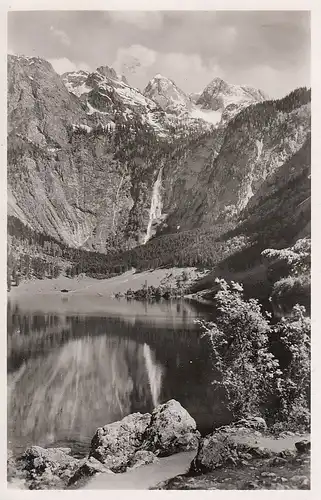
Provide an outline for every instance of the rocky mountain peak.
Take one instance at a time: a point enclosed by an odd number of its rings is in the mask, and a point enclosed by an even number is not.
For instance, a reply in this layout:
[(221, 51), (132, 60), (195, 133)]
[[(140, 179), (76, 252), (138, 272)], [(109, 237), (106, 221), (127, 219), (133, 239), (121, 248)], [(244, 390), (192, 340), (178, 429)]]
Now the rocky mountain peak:
[(204, 109), (219, 110), (223, 112), (226, 107), (232, 104), (237, 105), (242, 107), (254, 103), (263, 101), (267, 99), (267, 96), (260, 90), (247, 85), (243, 86), (231, 84), (216, 76), (205, 88), (197, 101), (198, 106), (199, 104)]
[(180, 110), (183, 108), (190, 109), (192, 102), (188, 95), (183, 92), (172, 80), (160, 74), (157, 74), (150, 80), (144, 91), (144, 95), (149, 98), (156, 102), (163, 110), (175, 111), (175, 109)]
[(88, 92), (98, 84), (104, 82), (114, 87), (122, 86), (124, 84), (129, 85), (125, 77), (125, 76), (118, 74), (113, 68), (106, 65), (98, 67), (94, 72), (80, 70), (72, 72), (67, 72), (62, 75), (62, 79), (67, 89), (71, 92), (79, 97), (83, 94)]
[(96, 71), (102, 75), (108, 78), (115, 80), (119, 80), (127, 84), (128, 84), (127, 80), (125, 76), (117, 73), (113, 68), (106, 65), (107, 66), (102, 66), (98, 67)]

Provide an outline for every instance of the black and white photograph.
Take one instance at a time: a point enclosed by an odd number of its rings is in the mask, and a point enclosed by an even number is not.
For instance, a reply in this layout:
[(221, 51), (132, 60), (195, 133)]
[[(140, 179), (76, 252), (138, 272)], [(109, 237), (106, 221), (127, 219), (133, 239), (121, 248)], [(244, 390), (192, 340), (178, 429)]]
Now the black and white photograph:
[(6, 294), (7, 340), (6, 348), (7, 426), (7, 488), (11, 490), (301, 490), (311, 490), (310, 458), (311, 432), (311, 10), (162, 10), (156, 10), (63, 10), (7, 10), (6, 130), (7, 184)]

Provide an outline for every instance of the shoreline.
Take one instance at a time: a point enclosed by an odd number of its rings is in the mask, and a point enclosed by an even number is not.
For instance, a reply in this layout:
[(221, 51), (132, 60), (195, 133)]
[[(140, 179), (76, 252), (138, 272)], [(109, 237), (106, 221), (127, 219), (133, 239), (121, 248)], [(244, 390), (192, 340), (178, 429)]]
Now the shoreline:
[[(195, 281), (207, 274), (194, 268), (175, 268), (157, 269), (139, 272), (133, 269), (115, 277), (103, 279), (92, 278), (84, 275), (80, 275), (73, 278), (62, 276), (50, 279), (38, 279), (22, 282), (16, 287), (12, 287), (6, 296), (13, 301), (23, 298), (27, 295), (60, 295), (64, 296), (77, 295), (86, 295), (87, 297), (100, 296), (111, 298), (117, 293), (124, 293), (131, 288), (134, 291), (141, 289), (144, 285), (157, 287), (165, 283), (169, 286), (175, 286), (177, 281), (186, 272), (188, 276), (188, 284)], [(68, 292), (60, 292), (64, 289), (68, 290)]]
[(210, 434), (202, 437), (197, 429), (195, 421), (178, 401), (172, 399), (155, 407), (152, 413), (131, 413), (122, 419), (98, 428), (92, 439), (90, 452), (85, 459), (77, 459), (71, 455), (71, 448), (44, 448), (36, 446), (29, 447), (17, 460), (8, 452), (8, 489), (67, 490), (89, 490), (212, 489), (229, 489), (235, 480), (241, 485), (236, 489), (275, 489), (275, 482), (279, 482), (279, 489), (309, 489), (309, 475), (310, 433), (283, 432), (277, 436), (271, 435), (264, 419), (257, 417), (250, 417), (213, 430)]

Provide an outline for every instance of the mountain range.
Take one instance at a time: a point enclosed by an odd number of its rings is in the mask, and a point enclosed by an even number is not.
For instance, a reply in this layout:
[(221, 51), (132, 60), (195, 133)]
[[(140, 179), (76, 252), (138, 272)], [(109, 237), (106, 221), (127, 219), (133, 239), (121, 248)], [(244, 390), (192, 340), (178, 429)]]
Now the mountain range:
[[(9, 55), (8, 60), (8, 214), (35, 233), (45, 235), (71, 248), (90, 250), (108, 255), (118, 255), (138, 249), (136, 254), (153, 253), (152, 247), (162, 249), (162, 241), (196, 241), (203, 233), (203, 239), (229, 228), (243, 228), (242, 237), (248, 239), (255, 224), (265, 228), (274, 217), (286, 228), (290, 220), (292, 229), (282, 240), (284, 245), (309, 232), (308, 223), (310, 204), (305, 202), (309, 188), (310, 91), (304, 88), (295, 90), (280, 100), (271, 100), (260, 90), (247, 86), (233, 85), (215, 77), (200, 93), (188, 95), (170, 79), (158, 74), (141, 91), (131, 86), (125, 77), (108, 66), (102, 66), (91, 72), (83, 70), (57, 75), (50, 63), (41, 58)], [(195, 261), (207, 261), (200, 242)], [(185, 265), (181, 252), (176, 262)], [(297, 212), (293, 202), (304, 207)]]

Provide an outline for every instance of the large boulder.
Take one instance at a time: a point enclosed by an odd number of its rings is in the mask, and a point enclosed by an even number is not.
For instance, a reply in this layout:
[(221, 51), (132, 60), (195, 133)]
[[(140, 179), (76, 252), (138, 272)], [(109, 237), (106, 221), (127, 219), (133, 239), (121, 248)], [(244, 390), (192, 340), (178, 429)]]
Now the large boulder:
[(232, 464), (236, 463), (238, 456), (236, 450), (236, 444), (229, 436), (221, 433), (214, 433), (203, 438), (200, 442), (198, 452), (191, 465), (191, 472), (200, 473), (211, 471), (225, 464)]
[(66, 487), (70, 478), (79, 467), (82, 461), (74, 458), (70, 454), (70, 448), (51, 448), (45, 449), (38, 446), (32, 446), (25, 451), (17, 461), (18, 470), (23, 473), (29, 489), (62, 489)]
[(216, 429), (212, 434), (208, 435), (201, 439), (197, 454), (191, 465), (191, 472), (198, 473), (203, 473), (212, 471), (221, 466), (231, 464), (236, 465), (253, 458), (268, 458), (272, 456), (272, 452), (268, 449), (260, 445), (260, 438), (262, 434), (256, 429), (265, 430), (266, 428), (265, 420), (254, 417), (250, 419), (243, 419), (233, 424)]
[(131, 458), (140, 447), (142, 443), (145, 432), (151, 420), (151, 416), (149, 413), (143, 414), (139, 413), (135, 413), (125, 417), (121, 420), (107, 425), (101, 428), (98, 428), (91, 442), (91, 448), (89, 456), (95, 458), (103, 464), (109, 469), (114, 472), (124, 472)]
[(152, 413), (151, 419), (150, 423), (145, 432), (144, 441), (142, 448), (153, 452), (160, 457), (168, 456), (178, 452), (196, 450), (198, 446), (200, 435), (196, 429), (196, 425), (195, 421), (183, 407), (175, 400), (171, 400), (166, 403), (158, 405)]

